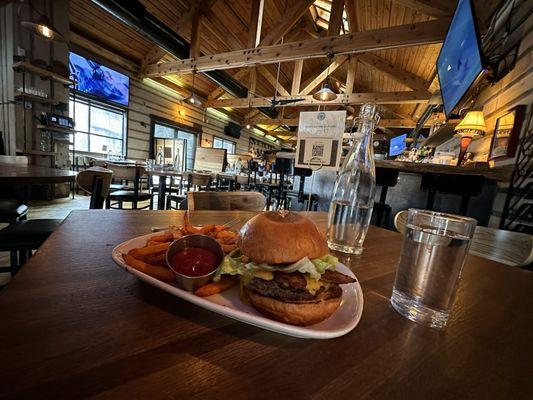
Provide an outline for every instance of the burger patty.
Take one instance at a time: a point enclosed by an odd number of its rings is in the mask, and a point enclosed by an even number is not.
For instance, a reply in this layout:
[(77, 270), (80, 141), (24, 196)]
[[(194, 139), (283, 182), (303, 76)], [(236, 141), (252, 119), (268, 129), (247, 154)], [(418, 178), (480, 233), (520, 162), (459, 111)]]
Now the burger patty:
[(251, 290), (261, 295), (269, 297), (286, 302), (308, 302), (331, 299), (341, 296), (343, 290), (336, 284), (330, 284), (328, 288), (322, 287), (317, 290), (314, 295), (304, 288), (298, 288), (286, 285), (276, 280), (265, 280), (258, 278), (253, 278), (247, 286), (247, 290)]
[(346, 284), (353, 283), (357, 281), (356, 279), (344, 274), (337, 271), (327, 270), (326, 270), (324, 274), (323, 273), (320, 280), (324, 282), (339, 284)]

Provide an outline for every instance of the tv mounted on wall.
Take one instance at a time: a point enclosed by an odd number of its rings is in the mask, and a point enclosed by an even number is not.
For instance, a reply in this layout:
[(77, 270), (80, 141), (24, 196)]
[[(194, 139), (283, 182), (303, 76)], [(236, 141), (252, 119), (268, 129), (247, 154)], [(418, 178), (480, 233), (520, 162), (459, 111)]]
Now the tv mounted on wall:
[(459, 0), (452, 20), (436, 63), (440, 87), (446, 116), (449, 117), (469, 90), (482, 74), (484, 70), (480, 42), (471, 0)]
[(70, 77), (77, 82), (76, 89), (81, 92), (98, 98), (125, 106), (129, 104), (129, 77), (91, 60), (70, 51), (69, 60)]

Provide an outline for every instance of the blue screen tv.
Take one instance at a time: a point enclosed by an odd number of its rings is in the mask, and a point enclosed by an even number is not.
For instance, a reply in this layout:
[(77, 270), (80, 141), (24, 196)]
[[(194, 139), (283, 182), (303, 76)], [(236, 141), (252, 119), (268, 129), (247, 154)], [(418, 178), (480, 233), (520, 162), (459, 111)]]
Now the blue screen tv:
[(445, 114), (448, 118), (452, 112), (465, 95), (469, 89), (479, 76), (483, 70), (479, 38), (476, 26), (475, 18), (472, 7), (471, 0), (460, 0), (456, 9), (437, 60), (437, 70)]
[(91, 60), (70, 51), (69, 60), (70, 78), (77, 82), (76, 90), (107, 101), (113, 102), (125, 106), (129, 104), (129, 77)]
[(390, 140), (389, 149), (389, 156), (397, 156), (401, 154), (406, 147), (406, 145), (405, 141), (407, 137), (407, 133), (402, 135), (398, 136), (395, 137)]

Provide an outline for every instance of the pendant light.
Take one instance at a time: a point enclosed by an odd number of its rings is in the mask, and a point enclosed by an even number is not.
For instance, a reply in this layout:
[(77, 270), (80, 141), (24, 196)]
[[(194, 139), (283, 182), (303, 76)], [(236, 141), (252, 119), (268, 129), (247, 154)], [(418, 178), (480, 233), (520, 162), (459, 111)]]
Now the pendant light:
[(197, 97), (194, 91), (195, 89), (195, 79), (196, 71), (193, 71), (193, 75), (192, 88), (190, 95), (189, 95), (182, 100), (194, 106), (198, 107), (202, 107), (203, 103), (198, 96)]
[(333, 54), (329, 53), (331, 54), (328, 54), (328, 59), (327, 76), (325, 80), (325, 82), (322, 86), (321, 89), (313, 94), (313, 98), (316, 100), (323, 101), (331, 101), (336, 99), (337, 98), (337, 94), (332, 91), (327, 82), (327, 81), (329, 77), (329, 73), (332, 57), (333, 59)]
[(34, 19), (27, 21), (21, 21), (20, 23), (22, 27), (29, 30), (40, 37), (46, 40), (66, 43), (67, 41), (63, 35), (61, 34), (59, 30), (55, 28), (47, 16), (41, 13), (35, 9), (30, 0), (29, 4), (28, 2), (31, 11), (36, 13), (40, 16), (36, 19)]

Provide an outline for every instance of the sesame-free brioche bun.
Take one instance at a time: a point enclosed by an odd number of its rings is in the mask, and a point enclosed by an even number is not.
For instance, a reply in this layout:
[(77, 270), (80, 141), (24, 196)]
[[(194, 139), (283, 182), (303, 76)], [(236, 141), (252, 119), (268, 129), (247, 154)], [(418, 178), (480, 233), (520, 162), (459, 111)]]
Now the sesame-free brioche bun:
[(251, 219), (241, 228), (238, 241), (238, 248), (255, 263), (276, 264), (293, 263), (305, 257), (312, 259), (326, 255), (329, 251), (324, 237), (318, 230), (313, 221), (301, 214), (293, 212), (268, 211), (257, 215)]
[(278, 321), (294, 325), (304, 326), (316, 324), (328, 318), (334, 313), (341, 303), (342, 296), (325, 299), (320, 299), (320, 297), (315, 301), (293, 303), (281, 301), (273, 298), (261, 295), (250, 290), (246, 290), (246, 294), (251, 304), (262, 313)]

